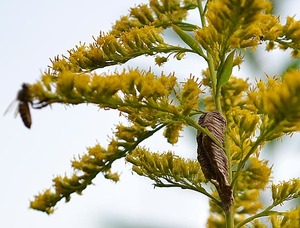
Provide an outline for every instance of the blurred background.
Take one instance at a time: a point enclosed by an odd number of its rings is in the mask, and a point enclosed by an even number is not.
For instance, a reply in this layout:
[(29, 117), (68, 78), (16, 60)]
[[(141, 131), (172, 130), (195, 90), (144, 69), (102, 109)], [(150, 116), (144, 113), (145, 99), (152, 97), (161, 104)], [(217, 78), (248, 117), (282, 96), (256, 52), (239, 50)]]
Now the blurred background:
[[(173, 228), (188, 227), (204, 227), (208, 214), (208, 198), (193, 192), (176, 189), (166, 189), (154, 188), (150, 180), (133, 174), (130, 165), (120, 160), (113, 167), (113, 171), (118, 171), (121, 175), (121, 180), (116, 184), (99, 176), (95, 179), (94, 185), (88, 187), (81, 196), (73, 195), (69, 203), (62, 202), (57, 205), (55, 213), (49, 216), (43, 213), (29, 209), (29, 202), (35, 194), (51, 186), (51, 179), (58, 174), (71, 173), (70, 160), (86, 151), (86, 147), (92, 146), (99, 142), (103, 146), (107, 145), (112, 131), (117, 123), (123, 121), (117, 112), (100, 110), (93, 105), (64, 106), (55, 104), (40, 110), (32, 110), (33, 125), (30, 130), (24, 127), (20, 118), (14, 118), (14, 110), (6, 115), (0, 117), (0, 171), (2, 175), (0, 189), (0, 227), (16, 228), (20, 227), (43, 228), (62, 227), (116, 228), (155, 227)], [(100, 30), (109, 31), (113, 23), (122, 15), (128, 15), (129, 8), (148, 1), (136, 0), (127, 1), (113, 0), (108, 1), (92, 0), (80, 1), (76, 0), (28, 1), (13, 0), (0, 2), (0, 28), (1, 32), (0, 75), (0, 112), (4, 113), (6, 109), (14, 99), (23, 82), (34, 83), (50, 63), (49, 59), (59, 54), (67, 54), (67, 50), (72, 48), (81, 41), (87, 43), (92, 42), (92, 36), (98, 36)], [(277, 183), (282, 180), (298, 177), (300, 172), (299, 159), (300, 138), (298, 133), (291, 137), (284, 137), (282, 141), (271, 144), (263, 151), (262, 156), (270, 160), (269, 164), (273, 165), (273, 180)], [(261, 46), (254, 54), (247, 56), (240, 70), (233, 74), (254, 81), (254, 77), (265, 78), (264, 73), (280, 75), (291, 63), (299, 67), (299, 62), (290, 59), (288, 52), (274, 51), (266, 54)], [(124, 65), (105, 68), (100, 71), (111, 72), (129, 66), (147, 70), (151, 67), (153, 71), (167, 74), (175, 71), (177, 77), (183, 80), (191, 74), (201, 78), (201, 70), (206, 67), (201, 59), (191, 55), (179, 62), (175, 60), (168, 62), (160, 68), (155, 65), (152, 57), (145, 57), (130, 61)], [(174, 146), (168, 145), (161, 132), (143, 144), (155, 151), (164, 151), (171, 150), (183, 157), (196, 159), (196, 140), (191, 129), (186, 129), (182, 134), (179, 143)], [(295, 0), (275, 1), (275, 11), (283, 22), (288, 14), (299, 20), (300, 14), (300, 2)], [(192, 12), (188, 20), (196, 24), (198, 20), (197, 12)], [(177, 39), (166, 31), (166, 40), (176, 43)]]

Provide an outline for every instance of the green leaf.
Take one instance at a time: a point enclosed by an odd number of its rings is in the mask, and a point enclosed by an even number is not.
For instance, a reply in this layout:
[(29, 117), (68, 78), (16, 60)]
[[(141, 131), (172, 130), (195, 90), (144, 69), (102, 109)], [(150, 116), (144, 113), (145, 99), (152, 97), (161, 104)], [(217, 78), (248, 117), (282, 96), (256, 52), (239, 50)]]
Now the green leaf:
[(205, 57), (201, 47), (197, 41), (191, 36), (183, 31), (181, 28), (173, 24), (172, 27), (173, 29), (186, 44), (194, 51), (200, 55), (200, 56)]
[(218, 72), (217, 81), (217, 89), (219, 89), (227, 83), (232, 73), (233, 63), (235, 51), (233, 50), (227, 57), (224, 63), (223, 67), (222, 67), (220, 72)]

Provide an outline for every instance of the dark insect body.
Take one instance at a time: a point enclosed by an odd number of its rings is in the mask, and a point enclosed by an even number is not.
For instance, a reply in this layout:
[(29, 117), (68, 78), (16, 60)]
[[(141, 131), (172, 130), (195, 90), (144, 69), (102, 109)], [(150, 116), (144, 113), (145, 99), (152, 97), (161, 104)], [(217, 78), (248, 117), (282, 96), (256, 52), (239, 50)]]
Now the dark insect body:
[[(224, 150), (220, 147), (208, 136), (202, 132), (198, 131), (197, 138), (198, 149), (197, 150), (198, 155), (197, 158), (200, 164), (203, 173), (206, 179), (215, 185), (222, 203), (223, 209), (227, 213), (229, 209), (233, 202), (232, 189), (229, 182), (228, 161), (227, 157)], [(208, 112), (200, 116), (198, 124), (209, 130), (214, 137), (223, 145), (225, 140), (225, 129), (227, 124), (225, 119), (220, 112), (215, 110), (215, 111)]]
[(48, 105), (47, 100), (47, 99), (35, 103), (32, 101), (32, 97), (30, 93), (29, 86), (31, 85), (24, 83), (22, 84), (22, 88), (18, 93), (16, 99), (9, 106), (5, 112), (4, 115), (9, 111), (10, 111), (12, 106), (16, 101), (18, 102), (18, 106), (15, 113), (15, 117), (16, 117), (18, 113), (19, 113), (23, 122), (26, 127), (30, 129), (32, 122), (29, 104), (32, 108), (36, 109), (40, 109)]
[(29, 107), (29, 103), (32, 104), (29, 93), (29, 88), (28, 84), (24, 83), (22, 85), (22, 89), (18, 92), (17, 99), (19, 102), (18, 107), (18, 111), (25, 126), (30, 129), (32, 123), (30, 110)]

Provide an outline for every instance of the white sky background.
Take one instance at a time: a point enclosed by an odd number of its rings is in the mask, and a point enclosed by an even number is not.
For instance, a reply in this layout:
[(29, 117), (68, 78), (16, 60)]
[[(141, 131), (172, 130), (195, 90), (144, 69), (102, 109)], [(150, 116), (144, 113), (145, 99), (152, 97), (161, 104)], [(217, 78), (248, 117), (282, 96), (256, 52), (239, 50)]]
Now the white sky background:
[[(73, 195), (69, 203), (60, 202), (55, 213), (49, 216), (43, 213), (28, 209), (30, 199), (41, 190), (50, 187), (52, 178), (58, 174), (70, 173), (70, 159), (85, 152), (85, 148), (99, 143), (106, 146), (114, 126), (121, 120), (117, 112), (100, 110), (96, 107), (83, 105), (66, 107), (55, 104), (41, 110), (32, 110), (32, 130), (25, 128), (20, 118), (14, 119), (12, 112), (5, 116), (0, 116), (0, 171), (2, 175), (0, 189), (0, 227), (29, 227), (34, 228), (71, 227), (76, 228), (87, 227), (91, 228), (108, 227), (112, 228), (131, 227), (150, 227), (150, 223), (158, 227), (204, 227), (208, 213), (208, 200), (203, 196), (190, 191), (178, 189), (154, 189), (151, 180), (131, 174), (130, 165), (125, 165), (123, 160), (114, 165), (114, 170), (121, 172), (121, 181), (115, 184), (99, 175), (94, 182), (95, 186), (90, 186), (84, 191), (82, 196)], [(88, 43), (92, 41), (92, 35), (97, 36), (100, 30), (108, 31), (119, 16), (127, 14), (130, 6), (147, 1), (93, 0), (80, 1), (76, 0), (28, 1), (0, 1), (0, 43), (1, 47), (0, 60), (0, 88), (0, 115), (15, 97), (23, 82), (33, 83), (40, 77), (41, 73), (50, 62), (49, 58), (59, 54), (66, 54), (66, 50), (73, 48), (80, 41)], [(285, 140), (289, 143), (281, 143), (274, 152), (276, 160), (272, 157), (271, 163), (275, 163), (273, 176), (276, 181), (299, 176), (300, 170), (297, 159), (291, 160), (291, 157), (299, 156), (299, 135), (294, 138)], [(145, 145), (156, 151), (172, 150), (183, 157), (196, 158), (196, 142), (188, 136), (181, 138), (179, 144), (170, 147), (159, 133), (155, 138), (147, 141)], [(246, 77), (261, 76), (266, 72), (271, 75), (281, 70), (281, 64), (283, 57), (288, 61), (288, 55), (283, 55), (281, 51), (263, 54), (261, 58), (267, 62), (264, 69), (249, 71), (246, 65), (238, 74)], [(204, 67), (187, 58), (181, 62), (174, 61), (165, 65), (163, 69), (165, 73), (176, 71), (179, 78), (187, 78), (192, 72), (197, 78)], [(295, 15), (299, 19), (299, 0), (284, 1), (283, 15)], [(153, 60), (143, 58), (129, 62), (134, 65), (146, 69), (151, 66), (153, 70), (157, 70)], [(109, 69), (114, 72), (115, 66)], [(198, 18), (190, 18), (195, 22)], [(276, 163), (280, 158), (280, 163)]]

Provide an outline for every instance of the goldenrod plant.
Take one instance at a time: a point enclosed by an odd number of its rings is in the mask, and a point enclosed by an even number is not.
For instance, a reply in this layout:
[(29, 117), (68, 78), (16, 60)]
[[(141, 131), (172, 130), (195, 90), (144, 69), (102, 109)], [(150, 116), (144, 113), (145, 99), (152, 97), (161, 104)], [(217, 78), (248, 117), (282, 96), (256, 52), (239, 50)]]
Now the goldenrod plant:
[[(74, 174), (54, 177), (52, 187), (36, 195), (30, 204), (31, 208), (48, 213), (53, 213), (56, 205), (60, 200), (70, 201), (72, 194), (81, 194), (99, 174), (117, 183), (119, 175), (110, 169), (117, 159), (123, 159), (132, 164), (132, 170), (137, 174), (151, 179), (156, 187), (177, 187), (183, 190), (191, 190), (207, 196), (210, 200), (210, 212), (207, 227), (266, 227), (265, 221), (272, 227), (298, 227), (300, 217), (300, 206), (290, 210), (281, 210), (281, 205), (300, 196), (300, 179), (287, 180), (277, 184), (272, 183), (272, 168), (268, 161), (260, 158), (261, 149), (272, 141), (300, 130), (300, 69), (291, 69), (278, 76), (266, 76), (252, 84), (245, 80), (232, 75), (232, 68), (242, 66), (245, 54), (252, 52), (260, 45), (265, 45), (267, 51), (278, 49), (290, 52), (292, 58), (300, 58), (300, 22), (291, 17), (286, 18), (285, 23), (281, 23), (278, 17), (272, 14), (272, 1), (264, 0), (149, 0), (149, 4), (142, 4), (130, 9), (129, 15), (121, 17), (108, 33), (102, 32), (89, 44), (80, 43), (65, 55), (55, 57), (37, 82), (33, 84), (24, 84), (17, 97), (20, 103), (19, 110), (26, 126), (31, 127), (30, 109), (39, 109), (58, 102), (63, 105), (94, 104), (105, 110), (118, 110), (120, 114), (128, 119), (128, 124), (117, 124), (107, 148), (98, 144), (88, 148), (84, 154), (72, 161)], [(115, 65), (121, 65), (132, 59), (142, 56), (154, 56), (155, 63), (160, 67), (171, 58), (178, 59), (178, 65), (186, 53), (192, 53), (207, 64), (207, 68), (201, 69), (202, 75), (189, 77), (180, 82), (175, 72), (170, 74), (156, 73), (135, 68), (129, 68), (111, 73), (98, 73), (97, 69)], [(181, 133), (186, 126), (198, 130), (195, 136), (198, 146), (194, 153), (198, 160), (182, 158), (169, 151), (159, 153), (140, 146), (141, 142), (163, 129), (166, 143), (176, 144)], [(183, 45), (172, 44), (165, 41), (164, 36), (166, 30), (171, 31), (183, 41)], [(270, 199), (265, 206), (260, 199), (260, 193), (267, 189), (271, 192)], [(199, 13), (198, 23), (192, 24), (186, 18), (191, 11)], [(267, 220), (260, 220), (264, 216)]]

